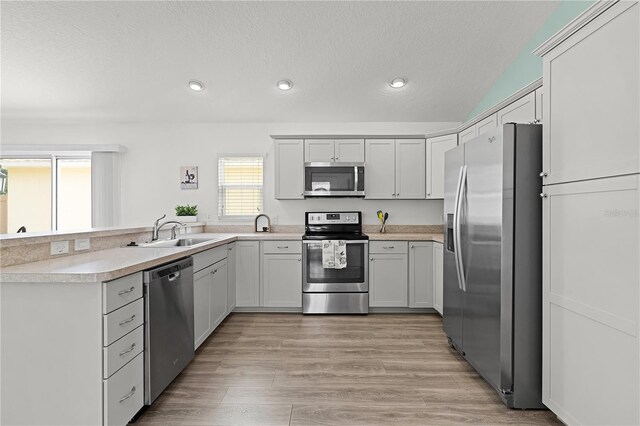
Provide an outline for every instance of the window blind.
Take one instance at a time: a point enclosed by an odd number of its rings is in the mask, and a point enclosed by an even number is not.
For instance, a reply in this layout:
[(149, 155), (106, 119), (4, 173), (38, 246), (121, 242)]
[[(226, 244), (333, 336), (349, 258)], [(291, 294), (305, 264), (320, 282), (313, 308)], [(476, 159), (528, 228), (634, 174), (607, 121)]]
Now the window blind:
[(221, 156), (218, 161), (218, 219), (250, 219), (263, 212), (263, 158), (254, 156)]

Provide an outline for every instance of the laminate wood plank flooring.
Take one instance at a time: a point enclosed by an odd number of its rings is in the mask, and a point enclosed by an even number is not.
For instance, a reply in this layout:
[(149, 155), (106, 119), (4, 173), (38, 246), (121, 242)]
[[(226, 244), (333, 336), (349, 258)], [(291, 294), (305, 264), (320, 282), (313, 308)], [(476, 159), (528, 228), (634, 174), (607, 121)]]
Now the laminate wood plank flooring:
[(406, 425), (485, 424), (561, 424), (552, 412), (544, 410), (510, 410), (503, 405), (495, 392), (447, 343), (440, 316), (433, 314), (373, 314), (366, 316), (304, 316), (300, 314), (253, 314), (239, 313), (230, 315), (196, 352), (196, 358), (137, 421), (138, 425)]

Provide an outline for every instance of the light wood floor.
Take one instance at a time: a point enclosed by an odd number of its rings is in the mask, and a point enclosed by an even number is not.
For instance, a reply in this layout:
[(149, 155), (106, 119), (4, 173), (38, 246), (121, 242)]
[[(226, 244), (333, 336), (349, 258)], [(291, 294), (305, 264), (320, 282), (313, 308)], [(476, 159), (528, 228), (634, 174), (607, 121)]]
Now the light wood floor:
[(461, 424), (560, 424), (550, 411), (523, 411), (506, 409), (495, 393), (459, 355), (448, 347), (439, 316), (431, 314), (347, 316), (303, 316), (299, 314), (232, 314), (197, 351), (196, 358), (137, 421), (137, 425), (227, 425), (246, 424), (269, 425), (402, 425)]

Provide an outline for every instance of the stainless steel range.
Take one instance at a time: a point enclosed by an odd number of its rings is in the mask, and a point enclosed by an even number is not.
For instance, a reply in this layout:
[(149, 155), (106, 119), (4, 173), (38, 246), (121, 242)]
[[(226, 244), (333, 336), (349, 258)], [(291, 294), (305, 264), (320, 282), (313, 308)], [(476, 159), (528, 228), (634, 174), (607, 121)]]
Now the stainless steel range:
[(369, 245), (368, 236), (362, 233), (362, 212), (306, 212), (305, 217), (305, 233), (303, 237), (303, 314), (368, 314), (368, 257)]

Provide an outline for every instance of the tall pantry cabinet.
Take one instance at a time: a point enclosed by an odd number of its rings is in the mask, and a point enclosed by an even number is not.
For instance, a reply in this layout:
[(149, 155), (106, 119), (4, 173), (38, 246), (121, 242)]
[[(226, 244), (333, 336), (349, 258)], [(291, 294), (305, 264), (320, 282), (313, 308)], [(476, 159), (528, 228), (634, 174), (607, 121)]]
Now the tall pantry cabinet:
[(543, 57), (544, 83), (543, 109), (544, 113), (542, 191), (543, 219), (543, 402), (567, 424), (640, 424), (640, 344), (639, 340), (640, 280), (640, 84), (639, 29), (640, 5), (636, 2), (597, 2), (534, 52)]

